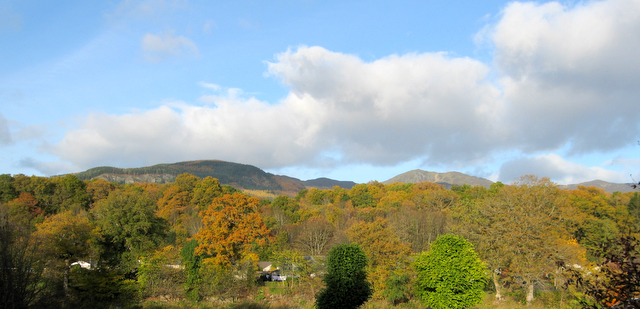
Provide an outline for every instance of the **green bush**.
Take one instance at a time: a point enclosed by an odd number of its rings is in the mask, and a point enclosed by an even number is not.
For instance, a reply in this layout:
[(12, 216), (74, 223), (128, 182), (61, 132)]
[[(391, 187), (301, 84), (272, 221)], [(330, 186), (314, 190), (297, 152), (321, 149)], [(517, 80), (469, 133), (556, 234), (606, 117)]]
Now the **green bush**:
[(481, 261), (475, 252), (471, 243), (461, 237), (449, 234), (439, 236), (431, 245), (430, 250), (421, 253), (414, 262), (414, 266), (417, 272), (416, 292), (425, 304), (436, 309), (445, 309), (468, 308), (481, 302), (483, 297), (483, 289), (487, 282), (485, 265)]
[(328, 309), (332, 308), (339, 309), (343, 308), (345, 309), (358, 308), (371, 297), (372, 291), (370, 283), (366, 281), (367, 274), (365, 270), (367, 263), (366, 253), (356, 244), (342, 244), (331, 249), (329, 253), (328, 261), (328, 271), (323, 280), (327, 286), (318, 294), (316, 301), (316, 305), (318, 309)]

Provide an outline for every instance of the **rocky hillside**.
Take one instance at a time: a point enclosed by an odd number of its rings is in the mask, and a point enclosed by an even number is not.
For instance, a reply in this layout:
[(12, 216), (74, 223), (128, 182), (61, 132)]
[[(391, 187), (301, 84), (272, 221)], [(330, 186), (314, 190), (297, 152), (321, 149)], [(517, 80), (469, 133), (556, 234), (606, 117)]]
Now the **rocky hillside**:
[(487, 179), (476, 177), (457, 172), (453, 172), (441, 173), (424, 171), (419, 169), (417, 169), (396, 176), (381, 183), (387, 184), (398, 183), (416, 183), (426, 181), (434, 182), (446, 185), (448, 189), (453, 185), (462, 185), (466, 184), (472, 186), (482, 186), (489, 188), (493, 182)]
[(302, 189), (309, 188), (329, 189), (338, 186), (349, 189), (356, 184), (350, 181), (338, 181), (326, 178), (304, 181), (292, 177), (275, 175), (251, 165), (241, 164), (216, 160), (203, 160), (199, 161), (191, 161), (168, 164), (160, 164), (148, 167), (134, 168), (98, 167), (76, 174), (78, 178), (87, 180), (92, 179), (104, 179), (110, 182), (121, 183), (168, 183), (173, 182), (176, 176), (186, 172), (202, 178), (209, 176), (216, 178), (224, 185), (230, 185), (239, 189), (272, 191), (273, 193), (294, 196)]
[(629, 184), (613, 183), (608, 182), (600, 180), (596, 180), (577, 184), (572, 184), (561, 187), (572, 190), (577, 188), (579, 186), (591, 187), (592, 186), (603, 189), (608, 192), (612, 193), (617, 191), (623, 193), (632, 192), (636, 191)]
[(209, 176), (216, 178), (224, 185), (230, 185), (238, 189), (261, 190), (272, 191), (277, 194), (284, 194), (288, 195), (295, 194), (306, 187), (301, 181), (294, 178), (279, 176), (268, 173), (254, 166), (216, 160), (202, 160), (200, 161), (191, 161), (168, 164), (160, 164), (148, 167), (126, 169), (110, 167), (97, 167), (75, 175), (81, 179), (92, 179), (101, 178), (111, 182), (124, 183), (144, 182), (161, 183), (172, 182), (176, 176), (186, 172), (202, 178)]

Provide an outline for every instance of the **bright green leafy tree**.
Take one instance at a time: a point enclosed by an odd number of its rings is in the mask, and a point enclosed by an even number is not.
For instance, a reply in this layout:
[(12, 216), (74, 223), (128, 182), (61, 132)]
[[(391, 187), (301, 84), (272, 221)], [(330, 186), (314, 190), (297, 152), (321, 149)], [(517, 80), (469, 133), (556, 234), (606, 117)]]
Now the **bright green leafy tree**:
[(431, 246), (430, 250), (422, 252), (416, 259), (414, 266), (417, 272), (416, 292), (426, 305), (431, 306), (436, 309), (442, 309), (468, 308), (482, 301), (483, 289), (487, 282), (485, 266), (475, 252), (472, 244), (460, 236), (448, 234), (439, 236)]
[(196, 301), (200, 299), (199, 291), (200, 279), (200, 270), (202, 261), (202, 257), (195, 254), (195, 249), (198, 245), (198, 242), (195, 240), (191, 240), (186, 242), (183, 248), (180, 253), (182, 257), (182, 263), (185, 268), (186, 278), (184, 286), (185, 294), (189, 300)]

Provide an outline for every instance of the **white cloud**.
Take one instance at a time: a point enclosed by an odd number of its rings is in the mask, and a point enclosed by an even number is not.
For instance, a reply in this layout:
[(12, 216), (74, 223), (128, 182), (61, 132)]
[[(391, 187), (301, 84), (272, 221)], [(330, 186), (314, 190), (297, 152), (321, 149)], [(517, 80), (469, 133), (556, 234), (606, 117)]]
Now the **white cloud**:
[[(392, 166), (415, 160), (452, 169), (489, 163), (503, 151), (524, 155), (543, 152), (549, 155), (518, 159), (504, 164), (498, 179), (508, 181), (525, 173), (548, 176), (559, 182), (578, 182), (598, 178), (610, 181), (624, 181), (617, 172), (574, 164), (552, 153), (564, 148), (571, 154), (615, 151), (640, 138), (640, 109), (636, 106), (640, 92), (640, 39), (640, 1), (610, 0), (566, 6), (553, 2), (542, 4), (513, 2), (506, 7), (497, 23), (482, 30), (481, 35), (495, 47), (494, 68), (474, 59), (454, 57), (444, 53), (419, 53), (388, 56), (368, 63), (357, 56), (327, 50), (321, 47), (302, 47), (279, 54), (274, 63), (268, 63), (268, 72), (290, 88), (287, 97), (271, 104), (246, 96), (241, 90), (200, 82), (201, 86), (216, 93), (201, 96), (198, 101), (205, 106), (184, 103), (168, 104), (152, 110), (122, 115), (91, 114), (77, 130), (71, 131), (51, 150), (63, 159), (83, 167), (108, 164), (130, 166), (194, 159), (221, 159), (275, 169), (296, 166), (326, 167), (353, 164)], [(142, 43), (151, 60), (157, 61), (173, 55), (198, 52), (194, 43), (182, 36), (146, 34)]]
[(19, 167), (34, 169), (40, 172), (44, 175), (50, 176), (54, 175), (58, 175), (64, 171), (74, 170), (74, 166), (66, 163), (60, 162), (46, 162), (29, 157), (22, 159), (18, 163)]
[(581, 183), (593, 180), (601, 180), (620, 183), (629, 181), (629, 174), (617, 172), (600, 167), (590, 167), (568, 161), (555, 154), (548, 154), (514, 160), (504, 163), (501, 168), (498, 179), (503, 182), (508, 183), (518, 178), (523, 175), (532, 174), (542, 177), (549, 177), (551, 180), (560, 184), (574, 184)]
[(215, 84), (203, 82), (199, 82), (198, 84), (203, 87), (206, 88), (216, 91), (220, 90), (221, 88), (220, 86)]
[(16, 139), (23, 140), (23, 141), (28, 140), (41, 139), (47, 133), (47, 129), (45, 125), (31, 125), (19, 129), (15, 134)]
[[(354, 56), (331, 52), (318, 47), (301, 48), (278, 55), (278, 62), (269, 64), (269, 72), (291, 86), (292, 92), (278, 104), (273, 105), (250, 98), (244, 98), (240, 89), (229, 89), (226, 94), (203, 96), (200, 100), (216, 107), (205, 107), (183, 104), (174, 110), (166, 106), (145, 112), (118, 116), (93, 113), (79, 129), (69, 132), (61, 143), (55, 146), (55, 152), (64, 159), (86, 167), (110, 160), (126, 163), (127, 158), (144, 158), (148, 163), (167, 162), (185, 159), (215, 158), (258, 165), (264, 168), (275, 168), (293, 165), (319, 166), (328, 164), (365, 163), (380, 165), (392, 165), (417, 158), (423, 158), (436, 162), (471, 162), (482, 159), (499, 139), (498, 115), (493, 112), (500, 93), (483, 80), (489, 68), (475, 60), (450, 58), (443, 54), (413, 54), (389, 57), (367, 63)], [(218, 91), (212, 84), (200, 83), (205, 87)]]
[(553, 2), (542, 4), (513, 2), (504, 9), (502, 18), (493, 29), (492, 39), (495, 46), (495, 62), (502, 75), (501, 82), (508, 108), (505, 112), (516, 137), (516, 146), (528, 152), (558, 149), (569, 143), (571, 154), (577, 154), (621, 148), (640, 136), (640, 110), (636, 104), (640, 93), (640, 39), (640, 2), (632, 0), (611, 0), (607, 1), (593, 1), (569, 7)]
[(442, 53), (409, 54), (401, 56), (393, 55), (368, 63), (355, 56), (331, 52), (319, 47), (303, 47), (294, 52), (289, 51), (278, 56), (278, 62), (269, 64), (269, 71), (291, 87), (292, 95), (304, 102), (313, 100), (320, 103), (326, 117), (321, 119), (321, 132), (318, 136), (342, 153), (344, 162), (366, 162), (378, 165), (391, 165), (416, 158), (424, 158), (433, 163), (475, 162), (482, 159), (504, 138), (499, 113), (502, 104), (497, 90), (485, 80), (490, 68), (479, 62), (468, 58), (452, 58)]
[(190, 39), (183, 36), (175, 36), (171, 33), (159, 34), (156, 35), (148, 33), (142, 37), (141, 44), (144, 53), (145, 59), (151, 62), (159, 62), (171, 56), (176, 56), (184, 54), (189, 54), (193, 56), (199, 56), (199, 51), (196, 45)]

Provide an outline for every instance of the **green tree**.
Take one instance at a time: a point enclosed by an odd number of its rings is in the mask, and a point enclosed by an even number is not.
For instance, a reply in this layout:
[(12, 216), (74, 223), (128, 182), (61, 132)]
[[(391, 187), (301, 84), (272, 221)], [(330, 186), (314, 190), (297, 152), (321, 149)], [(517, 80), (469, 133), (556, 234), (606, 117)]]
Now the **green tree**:
[(27, 308), (37, 300), (38, 295), (45, 286), (41, 280), (44, 268), (44, 264), (42, 263), (41, 248), (40, 244), (35, 239), (31, 237), (26, 229), (9, 221), (7, 206), (0, 203), (0, 308), (5, 308), (9, 309), (18, 308)]
[(75, 176), (69, 174), (59, 177), (51, 178), (51, 182), (55, 185), (53, 195), (51, 196), (53, 205), (57, 212), (72, 210), (76, 211), (81, 210), (88, 210), (91, 200), (89, 195), (87, 192), (87, 184)]
[(17, 197), (18, 197), (18, 193), (15, 189), (14, 184), (13, 186), (14, 179), (11, 175), (7, 174), (3, 174), (1, 175), (0, 176), (0, 202), (7, 202)]
[(370, 283), (366, 280), (367, 276), (366, 270), (367, 264), (367, 258), (365, 253), (357, 244), (342, 244), (331, 249), (328, 258), (328, 270), (323, 279), (326, 285), (324, 289), (320, 291), (316, 298), (316, 305), (318, 309), (327, 309), (331, 308), (344, 309), (358, 308), (371, 297), (372, 291)]
[(132, 270), (136, 268), (139, 255), (156, 247), (163, 241), (167, 228), (167, 222), (155, 215), (156, 203), (140, 189), (133, 188), (126, 191), (114, 191), (105, 199), (99, 201), (91, 211), (96, 223), (99, 228), (102, 258), (112, 265), (121, 264), (125, 269)]
[(638, 192), (635, 192), (631, 198), (627, 206), (628, 211), (630, 216), (633, 220), (635, 231), (640, 231), (640, 196)]
[(179, 269), (176, 264), (179, 257), (179, 253), (174, 246), (170, 245), (155, 251), (153, 254), (142, 257), (137, 275), (137, 281), (141, 296), (145, 298), (150, 297), (168, 296), (175, 297), (184, 297), (183, 287), (186, 270)]
[(223, 190), (218, 179), (209, 176), (205, 178), (198, 181), (195, 185), (193, 192), (193, 197), (191, 202), (199, 211), (207, 209), (214, 199), (223, 196)]
[(63, 308), (86, 309), (134, 308), (139, 308), (137, 305), (138, 299), (135, 281), (127, 278), (119, 272), (111, 269), (101, 268), (90, 270), (77, 266), (71, 268), (70, 277), (70, 295), (66, 300)]
[(356, 184), (350, 191), (349, 195), (351, 199), (353, 206), (357, 208), (361, 208), (374, 207), (376, 206), (376, 202), (373, 195), (369, 191), (370, 187), (366, 184)]
[(297, 223), (300, 218), (299, 207), (298, 203), (294, 200), (284, 195), (280, 195), (273, 200), (271, 204), (271, 210), (274, 217), (280, 226), (283, 226), (290, 223)]
[(200, 270), (202, 262), (202, 257), (195, 254), (195, 249), (198, 245), (197, 240), (191, 240), (186, 242), (180, 253), (182, 257), (182, 263), (185, 268), (185, 273), (186, 275), (184, 287), (185, 293), (188, 299), (193, 301), (197, 301), (200, 299), (199, 288), (201, 279), (200, 276)]
[(417, 272), (416, 292), (426, 305), (431, 306), (436, 309), (468, 308), (482, 301), (483, 289), (487, 282), (485, 266), (475, 252), (472, 244), (460, 236), (448, 234), (439, 236), (432, 244), (429, 251), (422, 252), (415, 260), (414, 265)]

